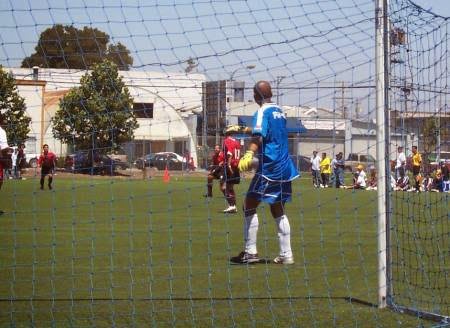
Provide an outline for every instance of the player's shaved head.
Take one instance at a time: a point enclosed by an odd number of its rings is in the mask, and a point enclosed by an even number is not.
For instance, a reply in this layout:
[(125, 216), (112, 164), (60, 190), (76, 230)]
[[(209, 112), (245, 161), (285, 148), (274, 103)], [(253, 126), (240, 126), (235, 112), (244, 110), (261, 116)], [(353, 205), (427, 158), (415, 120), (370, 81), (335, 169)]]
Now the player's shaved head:
[(254, 96), (255, 102), (256, 102), (261, 105), (262, 103), (266, 102), (271, 101), (272, 94), (271, 87), (270, 83), (267, 81), (259, 81), (255, 84), (254, 89)]

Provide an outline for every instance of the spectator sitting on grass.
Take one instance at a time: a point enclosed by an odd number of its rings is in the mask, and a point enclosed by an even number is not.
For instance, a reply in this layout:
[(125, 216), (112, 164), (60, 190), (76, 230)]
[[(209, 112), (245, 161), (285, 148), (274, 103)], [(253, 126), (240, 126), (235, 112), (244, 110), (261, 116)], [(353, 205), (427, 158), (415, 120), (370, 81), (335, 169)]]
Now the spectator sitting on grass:
[(377, 175), (375, 167), (371, 166), (369, 170), (369, 178), (367, 184), (367, 189), (365, 190), (377, 190)]
[(422, 181), (422, 190), (427, 192), (432, 190), (433, 183), (433, 179), (431, 177), (429, 173), (427, 173)]
[(443, 178), (442, 173), (440, 169), (438, 169), (435, 174), (435, 177), (434, 177), (431, 191), (436, 192), (443, 192)]
[(364, 171), (364, 166), (361, 164), (360, 164), (356, 167), (357, 171), (353, 179), (353, 181), (354, 181), (352, 186), (346, 186), (345, 189), (366, 189), (367, 184), (366, 183), (366, 174)]
[(407, 191), (409, 188), (409, 179), (408, 174), (407, 176), (403, 170), (399, 171), (400, 176), (399, 177), (396, 181), (396, 185), (394, 189), (394, 190), (399, 191)]

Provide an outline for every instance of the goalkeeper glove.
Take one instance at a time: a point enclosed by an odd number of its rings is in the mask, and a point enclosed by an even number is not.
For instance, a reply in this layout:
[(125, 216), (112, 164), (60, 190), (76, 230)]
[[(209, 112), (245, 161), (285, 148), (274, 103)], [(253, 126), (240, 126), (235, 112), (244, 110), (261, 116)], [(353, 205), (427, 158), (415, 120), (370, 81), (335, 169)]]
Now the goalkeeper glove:
[(244, 156), (240, 159), (239, 164), (238, 166), (240, 171), (247, 171), (251, 170), (252, 166), (253, 159), (254, 153), (252, 150), (247, 150)]
[(224, 128), (224, 134), (236, 134), (243, 133), (247, 134), (251, 133), (251, 129), (247, 127), (243, 126), (235, 125), (230, 125)]

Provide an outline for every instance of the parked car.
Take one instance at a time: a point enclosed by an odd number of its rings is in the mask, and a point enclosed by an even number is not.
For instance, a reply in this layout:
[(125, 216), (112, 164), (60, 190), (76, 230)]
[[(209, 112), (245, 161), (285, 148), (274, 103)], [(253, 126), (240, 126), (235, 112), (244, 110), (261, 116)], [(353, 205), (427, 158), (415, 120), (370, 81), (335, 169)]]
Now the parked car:
[(137, 159), (134, 164), (137, 168), (142, 169), (145, 167), (154, 167), (160, 170), (164, 170), (167, 164), (168, 169), (173, 170), (182, 170), (186, 161), (187, 160), (177, 153), (171, 152), (160, 152), (156, 153), (151, 153)]
[(128, 156), (124, 150), (120, 148), (121, 149), (115, 150), (107, 154), (108, 158), (109, 157), (118, 163), (119, 163), (119, 167), (122, 169), (125, 169), (129, 167)]
[(149, 153), (151, 154), (148, 154), (135, 160), (134, 164), (138, 169), (142, 169), (145, 167), (149, 167), (150, 165), (151, 160), (153, 159), (155, 155), (154, 153)]
[(38, 165), (38, 159), (40, 155), (41, 154), (29, 154), (25, 152), (25, 156), (27, 165), (28, 166), (32, 168), (36, 168)]
[(149, 165), (150, 167), (154, 167), (158, 169), (159, 170), (163, 170), (167, 167), (170, 170), (183, 170), (184, 164), (183, 158), (179, 155), (175, 153), (165, 152), (161, 153), (157, 153), (153, 155), (155, 156), (150, 160)]
[(88, 152), (78, 152), (66, 156), (64, 165), (65, 169), (74, 173), (96, 174), (109, 175), (113, 175), (117, 168), (121, 166), (121, 162), (111, 158), (107, 155), (101, 154), (94, 154), (94, 159), (93, 164), (91, 160), (90, 160)]
[(375, 166), (376, 165), (376, 161), (374, 157), (369, 154), (364, 154), (350, 153), (345, 161), (345, 171), (350, 172), (354, 171), (356, 166), (361, 163), (365, 168), (367, 170), (371, 165)]
[(155, 155), (165, 155), (169, 157), (170, 158), (176, 159), (178, 161), (182, 162), (186, 162), (186, 158), (174, 152), (157, 152), (159, 153), (155, 153)]

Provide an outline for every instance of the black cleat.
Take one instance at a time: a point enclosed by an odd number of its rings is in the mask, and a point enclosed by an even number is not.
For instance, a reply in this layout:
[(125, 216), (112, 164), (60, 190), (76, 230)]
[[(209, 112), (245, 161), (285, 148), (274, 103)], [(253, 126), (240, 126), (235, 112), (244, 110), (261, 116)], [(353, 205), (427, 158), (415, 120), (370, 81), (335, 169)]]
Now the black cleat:
[(231, 264), (250, 264), (260, 262), (260, 260), (258, 256), (258, 254), (250, 254), (246, 252), (242, 251), (238, 256), (232, 257), (230, 259)]

